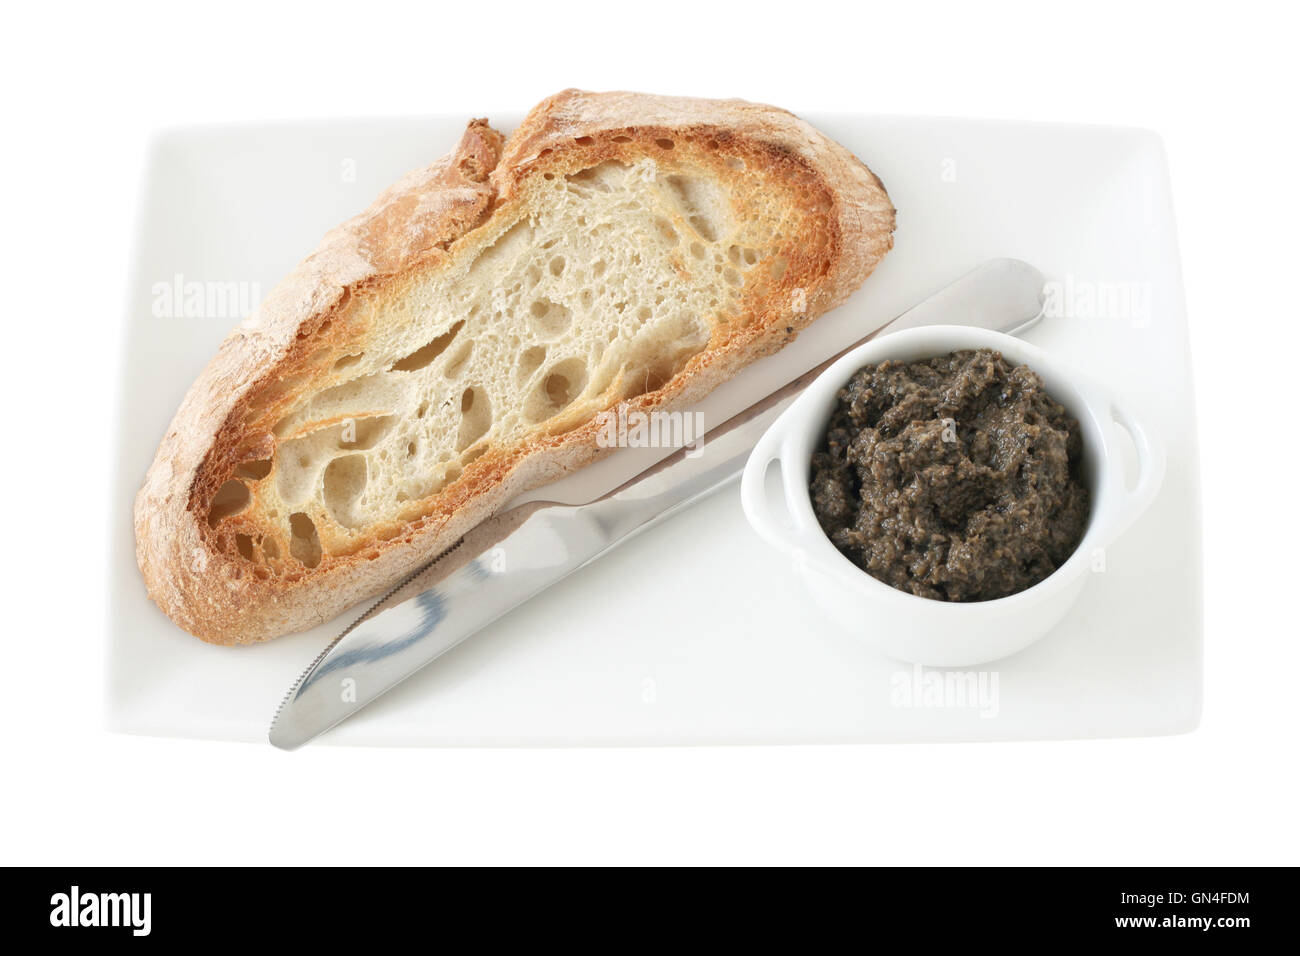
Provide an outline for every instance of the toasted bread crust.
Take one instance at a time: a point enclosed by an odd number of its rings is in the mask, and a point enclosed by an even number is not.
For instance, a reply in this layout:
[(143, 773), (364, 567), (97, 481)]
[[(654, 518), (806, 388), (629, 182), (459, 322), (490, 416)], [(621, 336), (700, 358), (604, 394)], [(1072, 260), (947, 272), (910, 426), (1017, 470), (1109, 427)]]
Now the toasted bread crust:
[[(611, 159), (662, 152), (665, 137), (696, 150), (695, 162), (739, 154), (773, 180), (796, 183), (820, 211), (815, 229), (776, 284), (745, 300), (741, 320), (659, 389), (631, 400), (629, 408), (673, 410), (694, 403), (745, 365), (784, 346), (805, 324), (841, 302), (863, 281), (891, 246), (895, 212), (879, 180), (858, 159), (789, 112), (741, 101), (712, 101), (622, 93), (595, 94), (569, 90), (539, 103), (507, 142), (483, 120), (472, 120), (455, 151), (432, 165), (408, 174), (361, 214), (327, 234), (317, 251), (297, 267), (226, 341), (183, 400), (135, 501), (137, 558), (151, 597), (177, 624), (206, 641), (225, 644), (254, 642), (309, 628), (390, 587), (457, 541), (461, 535), (520, 493), (581, 467), (597, 457), (599, 423), (558, 421), (523, 448), (485, 453), (438, 496), (426, 512), (400, 526), (376, 526), (362, 546), (290, 575), (250, 566), (231, 545), (230, 534), (207, 521), (213, 499), (240, 462), (272, 456), (276, 439), (256, 425), (294, 401), (293, 383), (321, 348), (339, 346), (366, 334), (347, 320), (346, 302), (412, 270), (438, 269), (454, 244), (475, 242), (477, 227), (527, 201), (528, 182), (539, 170), (574, 171)], [(807, 311), (795, 315), (790, 306), (793, 290), (802, 289)]]

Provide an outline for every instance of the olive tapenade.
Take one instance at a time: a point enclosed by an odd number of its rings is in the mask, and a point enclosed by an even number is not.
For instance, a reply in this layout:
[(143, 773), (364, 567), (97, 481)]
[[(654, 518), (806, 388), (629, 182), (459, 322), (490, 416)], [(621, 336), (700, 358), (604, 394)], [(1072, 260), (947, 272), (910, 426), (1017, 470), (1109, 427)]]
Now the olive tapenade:
[(1038, 375), (1026, 366), (1010, 366), (996, 350), (962, 350), (916, 363), (889, 361), (861, 368), (841, 391), (824, 442), (812, 459), (811, 498), (818, 521), (837, 548), (863, 570), (890, 586), (924, 597), (955, 602), (983, 601), (1011, 595), (1044, 580), (1072, 554), (1083, 535), (1089, 512), (1089, 493), (1080, 476), (1082, 440), (1079, 422), (1047, 394)]

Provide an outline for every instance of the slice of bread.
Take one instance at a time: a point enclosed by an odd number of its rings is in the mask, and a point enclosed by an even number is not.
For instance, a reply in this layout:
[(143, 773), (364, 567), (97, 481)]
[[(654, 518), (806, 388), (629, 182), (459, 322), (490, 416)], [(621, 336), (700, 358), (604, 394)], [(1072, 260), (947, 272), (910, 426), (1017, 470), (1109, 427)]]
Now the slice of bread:
[(893, 244), (894, 210), (879, 180), (850, 153), (786, 111), (749, 103), (566, 91), (539, 104), (508, 140), (476, 119), (451, 155), (402, 179), (363, 213), (335, 230), (230, 336), (183, 401), (136, 500), (137, 558), (151, 596), (178, 624), (208, 642), (244, 644), (311, 627), (394, 585), (520, 493), (591, 462), (599, 453), (600, 412), (626, 402), (629, 411), (679, 408), (694, 402), (748, 363), (783, 346), (808, 322), (845, 299)]

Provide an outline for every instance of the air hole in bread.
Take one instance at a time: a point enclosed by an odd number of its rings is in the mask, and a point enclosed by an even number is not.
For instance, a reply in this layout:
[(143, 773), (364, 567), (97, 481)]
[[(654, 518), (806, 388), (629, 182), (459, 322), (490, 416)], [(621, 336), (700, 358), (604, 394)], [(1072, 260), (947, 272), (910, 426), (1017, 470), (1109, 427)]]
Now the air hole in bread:
[(543, 297), (533, 301), (529, 308), (529, 325), (536, 334), (546, 340), (554, 339), (563, 334), (570, 326), (572, 319), (572, 313), (566, 306)]
[(253, 560), (254, 556), (253, 547), (253, 541), (250, 535), (242, 533), (237, 533), (235, 537), (236, 549), (241, 556), (248, 560)]
[(516, 385), (524, 385), (544, 362), (547, 354), (547, 346), (537, 345), (524, 350), (521, 355), (516, 368)]
[(363, 358), (363, 353), (346, 354), (335, 362), (333, 367), (335, 371), (343, 370), (357, 364)]
[(710, 219), (703, 215), (692, 215), (688, 220), (697, 233), (703, 238), (711, 242), (717, 240), (717, 230), (715, 225)]
[(557, 415), (572, 403), (581, 393), (587, 382), (588, 372), (583, 361), (574, 357), (562, 361), (547, 370), (529, 396), (524, 407), (524, 414), (527, 419), (535, 423), (543, 422)]
[(406, 372), (415, 371), (426, 367), (445, 351), (464, 325), (464, 319), (455, 323), (448, 331), (437, 337), (424, 346), (404, 358), (400, 359), (391, 366), (392, 370)]
[(291, 538), (290, 543), (290, 554), (307, 568), (316, 568), (322, 559), (322, 553), (320, 541), (315, 524), (306, 513), (297, 512), (290, 515)]
[(251, 495), (249, 490), (243, 482), (233, 479), (225, 482), (213, 497), (208, 516), (208, 523), (210, 527), (215, 527), (221, 520), (244, 511), (249, 505), (251, 501)]
[(402, 392), (401, 376), (389, 374), (380, 370), (323, 390), (282, 418), (273, 427), (274, 436), (283, 439), (297, 439), (346, 419), (360, 419), (383, 414), (392, 407)]
[(236, 468), (234, 473), (235, 477), (254, 481), (263, 479), (269, 475), (273, 464), (272, 459), (252, 460), (240, 463)]
[(654, 142), (661, 148), (667, 150), (672, 150), (675, 146), (674, 140), (667, 138), (659, 138)]
[(461, 398), (461, 418), (455, 448), (456, 452), (461, 452), (479, 440), (488, 431), (492, 424), (492, 413), (490, 399), (485, 389), (474, 387), (465, 389)]
[(727, 200), (713, 181), (682, 174), (674, 174), (666, 177), (666, 183), (681, 213), (700, 237), (710, 243), (717, 241), (720, 236), (728, 234), (732, 231)]
[[(616, 161), (609, 161), (568, 175), (565, 180), (580, 194), (588, 192), (610, 193), (620, 188), (627, 176), (628, 167), (624, 164)], [(585, 217), (578, 217), (579, 226), (585, 224)]]
[(350, 454), (333, 460), (325, 469), (323, 483), (323, 499), (331, 517), (340, 525), (347, 528), (357, 527), (364, 522), (364, 516), (358, 507), (367, 482), (368, 472), (366, 455)]
[(568, 376), (557, 372), (551, 372), (544, 381), (544, 388), (547, 399), (556, 409), (561, 409), (567, 406), (574, 398), (574, 384)]
[(623, 399), (628, 400), (659, 390), (671, 377), (671, 370), (657, 365), (644, 367), (635, 367), (625, 370)]
[(657, 391), (682, 370), (693, 356), (704, 348), (710, 336), (710, 326), (688, 314), (682, 313), (672, 317), (658, 330), (664, 337), (655, 348), (647, 348), (637, 353), (623, 369), (622, 383), (624, 400)]

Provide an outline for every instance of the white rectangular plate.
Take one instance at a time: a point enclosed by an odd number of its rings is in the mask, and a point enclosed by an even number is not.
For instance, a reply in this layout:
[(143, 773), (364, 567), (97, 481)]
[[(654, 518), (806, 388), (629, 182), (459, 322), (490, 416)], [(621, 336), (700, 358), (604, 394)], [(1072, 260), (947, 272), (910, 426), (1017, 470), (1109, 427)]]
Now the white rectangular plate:
[[(1055, 282), (1060, 311), (1026, 335), (1148, 406), (1169, 447), (1169, 473), (1155, 506), (1113, 547), (1066, 622), (1026, 652), (984, 668), (984, 701), (922, 693), (939, 679), (876, 656), (852, 635), (832, 630), (815, 612), (787, 560), (761, 543), (744, 521), (734, 486), (647, 533), (513, 612), (321, 739), (321, 743), (372, 745), (590, 745), (1046, 739), (1167, 734), (1191, 730), (1199, 719), (1201, 691), (1200, 524), (1194, 409), (1177, 247), (1163, 149), (1156, 135), (1128, 129), (836, 115), (808, 118), (863, 159), (882, 177), (899, 212), (895, 249), (849, 303), (712, 395), (700, 408), (712, 424), (852, 341), (989, 257), (1016, 256), (1036, 264)], [(466, 118), (448, 117), (177, 130), (156, 139), (148, 171), (126, 331), (114, 537), (108, 704), (110, 727), (129, 733), (261, 741), (285, 689), (345, 620), (256, 647), (207, 646), (174, 627), (147, 598), (134, 561), (131, 501), (180, 397), (241, 315), (155, 316), (159, 283), (245, 283), (244, 291), (265, 293), (334, 225), (357, 212), (405, 170), (429, 162), (453, 146)]]

